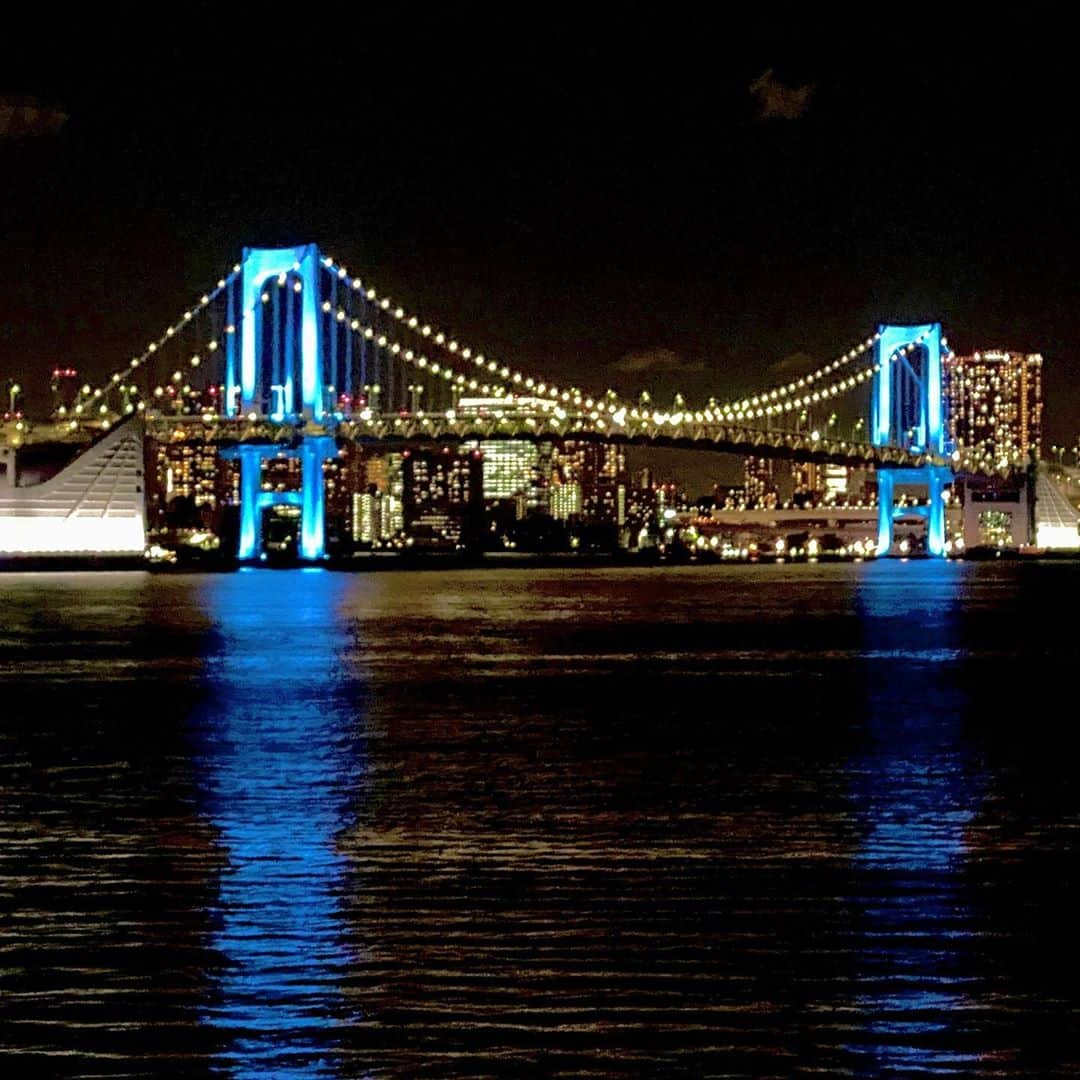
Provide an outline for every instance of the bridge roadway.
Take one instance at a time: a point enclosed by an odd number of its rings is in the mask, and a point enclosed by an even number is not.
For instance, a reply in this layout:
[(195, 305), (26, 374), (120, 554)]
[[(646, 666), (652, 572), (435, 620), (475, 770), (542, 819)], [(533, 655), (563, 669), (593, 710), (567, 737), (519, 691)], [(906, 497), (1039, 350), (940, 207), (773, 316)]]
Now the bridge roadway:
[(602, 441), (620, 444), (663, 447), (767, 457), (791, 458), (859, 467), (917, 468), (929, 465), (948, 466), (953, 463), (934, 454), (912, 452), (896, 447), (884, 447), (812, 433), (762, 429), (699, 419), (691, 413), (657, 420), (651, 417), (598, 417), (573, 413), (526, 415), (385, 414), (346, 418), (326, 427), (302, 422), (290, 423), (267, 418), (243, 419), (212, 416), (171, 416), (148, 412), (144, 418), (148, 435), (161, 441), (192, 439), (228, 445), (247, 443), (295, 444), (305, 436), (333, 435), (360, 443), (392, 447), (509, 439)]

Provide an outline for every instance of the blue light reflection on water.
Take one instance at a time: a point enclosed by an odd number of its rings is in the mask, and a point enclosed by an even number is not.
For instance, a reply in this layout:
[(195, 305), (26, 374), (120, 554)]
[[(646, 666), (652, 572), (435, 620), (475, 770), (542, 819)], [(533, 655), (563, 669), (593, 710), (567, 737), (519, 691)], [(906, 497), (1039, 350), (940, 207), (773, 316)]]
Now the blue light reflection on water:
[(341, 980), (358, 959), (347, 944), (339, 904), (346, 885), (346, 865), (336, 846), (337, 835), (350, 824), (364, 772), (362, 726), (367, 689), (347, 665), (346, 621), (337, 612), (348, 578), (324, 572), (297, 574), (261, 571), (210, 578), (201, 593), (214, 629), (215, 646), (205, 658), (205, 702), (191, 722), (201, 810), (215, 829), (226, 859), (213, 919), (213, 948), (221, 959), (220, 975), (204, 1021), (222, 1034), (221, 1064), (234, 1078), (318, 1078), (340, 1075), (337, 1032), (354, 1020), (343, 999)]
[(964, 1033), (976, 1009), (964, 973), (965, 950), (975, 922), (961, 875), (965, 854), (965, 832), (979, 810), (985, 786), (964, 731), (968, 703), (958, 672), (961, 661), (959, 617), (965, 567), (941, 560), (915, 566), (884, 562), (868, 567), (855, 599), (863, 626), (864, 646), (860, 658), (865, 714), (865, 750), (852, 765), (851, 797), (862, 834), (854, 860), (858, 894), (867, 898), (860, 911), (862, 947), (856, 979), (860, 989), (854, 1004), (863, 1028), (853, 1050), (860, 1075), (878, 1075), (901, 1071), (953, 1074), (970, 1068), (980, 1059), (964, 1050)]

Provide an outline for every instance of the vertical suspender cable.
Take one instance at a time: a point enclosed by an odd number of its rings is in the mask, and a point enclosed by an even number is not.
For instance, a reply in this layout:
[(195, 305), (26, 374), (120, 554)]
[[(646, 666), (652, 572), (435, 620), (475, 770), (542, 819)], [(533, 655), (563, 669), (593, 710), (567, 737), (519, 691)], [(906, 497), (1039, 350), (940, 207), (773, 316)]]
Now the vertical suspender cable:
[(288, 413), (295, 413), (295, 408), (293, 397), (297, 380), (295, 369), (296, 343), (296, 308), (303, 303), (301, 294), (296, 291), (294, 282), (286, 291), (285, 313), (283, 393), (283, 408)]
[(342, 392), (345, 396), (347, 411), (351, 413), (353, 397), (353, 332), (351, 328), (353, 320), (353, 299), (352, 295), (354, 290), (348, 288), (347, 292), (346, 309), (345, 354), (345, 372), (343, 382)]

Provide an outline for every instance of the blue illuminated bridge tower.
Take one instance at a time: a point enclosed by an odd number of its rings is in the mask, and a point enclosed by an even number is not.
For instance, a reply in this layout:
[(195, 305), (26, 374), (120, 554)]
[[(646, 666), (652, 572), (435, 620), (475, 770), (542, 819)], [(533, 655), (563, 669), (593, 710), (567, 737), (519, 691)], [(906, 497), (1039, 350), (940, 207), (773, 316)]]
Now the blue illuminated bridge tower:
[[(897, 446), (916, 454), (931, 454), (941, 459), (951, 450), (946, 437), (942, 383), (942, 332), (940, 323), (920, 325), (880, 325), (878, 331), (871, 423), (873, 444), (878, 447)], [(927, 550), (934, 556), (945, 555), (945, 513), (944, 488), (954, 477), (948, 466), (930, 464), (916, 468), (878, 469), (879, 528), (878, 554), (887, 554), (892, 547), (895, 516), (894, 493), (896, 484), (926, 486), (929, 498), (925, 507), (903, 509), (903, 514), (922, 513), (927, 517)]]
[[(314, 429), (295, 445), (244, 443), (223, 453), (239, 460), (241, 467), (241, 514), (238, 556), (242, 561), (256, 558), (261, 550), (262, 511), (274, 505), (291, 505), (301, 508), (300, 555), (307, 560), (318, 560), (325, 556), (325, 501), (322, 464), (336, 453), (335, 438), (320, 427), (326, 418), (319, 299), (320, 250), (314, 243), (298, 247), (277, 249), (244, 248), (240, 267), (239, 312), (232, 309), (236, 301), (230, 292), (228, 322), (241, 332), (227, 337), (225, 384), (225, 412), (228, 417), (247, 416), (262, 418), (268, 402), (270, 420), (288, 424), (303, 420)], [(300, 491), (263, 491), (261, 482), (263, 460), (284, 455), (301, 459), (302, 482)], [(284, 328), (266, 318), (262, 294), (269, 279), (283, 280), (294, 300), (286, 306)], [(266, 339), (281, 333), (280, 345)]]

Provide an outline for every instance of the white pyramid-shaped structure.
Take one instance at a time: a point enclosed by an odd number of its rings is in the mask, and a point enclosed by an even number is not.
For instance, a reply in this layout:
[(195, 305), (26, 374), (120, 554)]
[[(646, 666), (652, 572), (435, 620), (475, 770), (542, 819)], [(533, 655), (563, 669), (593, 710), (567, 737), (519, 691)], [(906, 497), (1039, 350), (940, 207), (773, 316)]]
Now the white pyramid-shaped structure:
[(37, 486), (0, 488), (0, 558), (51, 555), (142, 555), (145, 549), (145, 513), (143, 436), (141, 424), (134, 419), (116, 428), (91, 446), (53, 478)]
[(1040, 467), (1036, 483), (1036, 543), (1038, 547), (1057, 549), (1080, 549), (1080, 513), (1072, 505), (1045, 469)]

